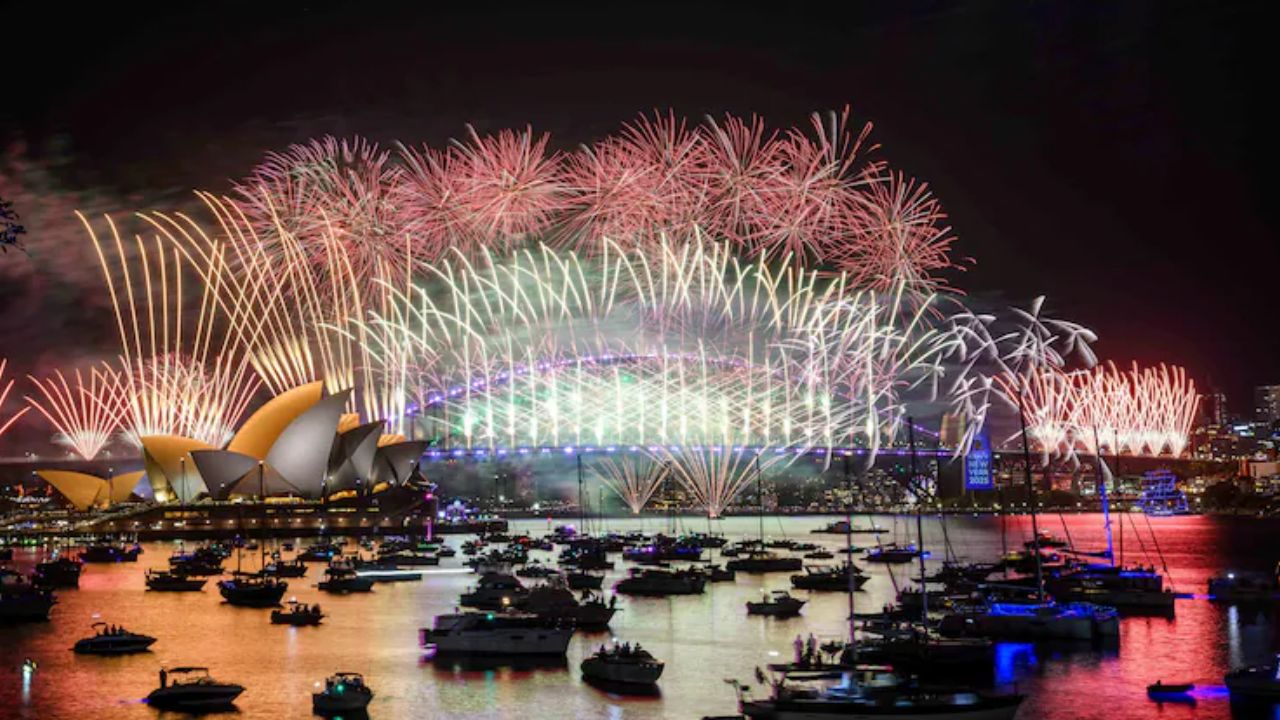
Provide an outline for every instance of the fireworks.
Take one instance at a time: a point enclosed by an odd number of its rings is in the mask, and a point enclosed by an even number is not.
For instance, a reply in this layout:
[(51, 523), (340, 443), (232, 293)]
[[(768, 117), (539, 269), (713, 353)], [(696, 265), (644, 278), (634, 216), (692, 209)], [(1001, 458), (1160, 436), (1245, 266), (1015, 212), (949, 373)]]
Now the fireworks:
[(787, 455), (768, 451), (766, 447), (754, 450), (715, 445), (706, 447), (658, 448), (650, 452), (650, 457), (666, 466), (668, 470), (707, 512), (710, 518), (718, 518), (734, 499), (766, 470), (788, 459)]
[(204, 283), (194, 323), (185, 310), (183, 259), (178, 248), (166, 248), (158, 238), (149, 245), (139, 236), (134, 238), (132, 263), (123, 237), (109, 215), (110, 240), (102, 242), (87, 218), (80, 216), (98, 255), (116, 317), (121, 346), (119, 384), (124, 406), (121, 424), (127, 441), (139, 446), (142, 437), (152, 435), (178, 435), (218, 446), (228, 439), (260, 384), (243, 355), (236, 352), (233, 333), (222, 332), (217, 325), (216, 288)]
[(1105, 452), (1155, 456), (1167, 452), (1176, 457), (1185, 449), (1198, 403), (1198, 394), (1182, 368), (1163, 366), (1141, 369), (1135, 364), (1125, 372), (1109, 363), (1091, 370), (1069, 373), (1047, 370), (1027, 378), (1022, 387), (1029, 437), (1047, 453), (1072, 453), (1078, 448), (1091, 453)]
[(118, 372), (108, 365), (89, 369), (87, 377), (78, 369), (74, 371), (72, 383), (59, 369), (43, 380), (29, 375), (29, 379), (39, 392), (41, 398), (26, 396), (26, 401), (50, 422), (58, 432), (57, 441), (67, 446), (83, 460), (94, 460), (110, 441), (115, 432), (119, 429), (125, 405), (125, 399), (121, 392), (122, 383)]
[(608, 488), (624, 501), (633, 514), (639, 514), (668, 477), (667, 468), (662, 463), (635, 456), (615, 460), (611, 458), (605, 458), (593, 464), (592, 469), (604, 486)]
[(298, 250), (319, 271), (331, 269), (329, 245), (334, 242), (342, 244), (358, 282), (367, 282), (381, 266), (403, 269), (412, 257), (404, 251), (391, 196), (402, 170), (389, 162), (389, 153), (361, 138), (344, 140), (329, 137), (290, 147), (284, 153), (272, 153), (236, 188), (241, 197), (241, 205), (268, 257), (277, 257), (287, 254), (282, 244), (287, 233)]
[[(31, 408), (23, 408), (12, 416), (0, 423), (0, 438), (12, 427), (14, 423), (24, 415)], [(15, 381), (11, 379), (0, 386), (0, 408), (3, 408), (5, 401), (6, 401)], [(7, 359), (0, 359), (0, 382), (3, 382), (3, 380), (7, 366)]]

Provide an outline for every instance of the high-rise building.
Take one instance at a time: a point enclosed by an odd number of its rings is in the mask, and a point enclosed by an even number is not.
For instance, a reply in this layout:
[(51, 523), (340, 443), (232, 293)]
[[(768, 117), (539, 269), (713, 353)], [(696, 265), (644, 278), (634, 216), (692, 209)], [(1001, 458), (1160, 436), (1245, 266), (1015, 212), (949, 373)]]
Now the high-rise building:
[(943, 413), (940, 430), (940, 445), (945, 448), (953, 449), (959, 446), (963, 439), (966, 427), (964, 417), (957, 413)]
[(1214, 426), (1223, 427), (1228, 423), (1227, 402), (1225, 393), (1216, 390), (1212, 390), (1205, 395), (1204, 409), (1207, 415), (1207, 423)]
[(1280, 385), (1264, 385), (1255, 387), (1254, 400), (1254, 421), (1269, 425), (1280, 419)]

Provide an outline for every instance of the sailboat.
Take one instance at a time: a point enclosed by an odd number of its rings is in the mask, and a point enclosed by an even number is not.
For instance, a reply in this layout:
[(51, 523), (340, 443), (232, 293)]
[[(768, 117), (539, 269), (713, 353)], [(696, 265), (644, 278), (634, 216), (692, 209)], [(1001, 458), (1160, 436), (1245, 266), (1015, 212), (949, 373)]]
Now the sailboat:
[[(1020, 695), (989, 695), (964, 687), (945, 690), (924, 689), (903, 681), (886, 666), (855, 665), (854, 659), (859, 657), (853, 584), (848, 588), (849, 608), (849, 639), (842, 656), (847, 662), (817, 666), (810, 662), (808, 671), (803, 662), (783, 668), (768, 682), (769, 696), (759, 699), (751, 697), (749, 690), (736, 681), (731, 681), (737, 693), (740, 711), (745, 717), (757, 720), (811, 720), (817, 718), (832, 720), (855, 720), (865, 718), (888, 718), (944, 720), (1012, 720), (1026, 696)], [(757, 669), (757, 680), (766, 683), (765, 674)], [(836, 684), (826, 684), (832, 677), (838, 677)], [(851, 494), (847, 514), (851, 517)], [(848, 461), (846, 456), (846, 475), (848, 479)]]
[(764, 501), (762, 483), (762, 476), (759, 463), (759, 453), (755, 459), (757, 482), (757, 491), (759, 502), (759, 541), (748, 550), (726, 563), (726, 570), (735, 572), (739, 571), (748, 573), (787, 572), (799, 571), (803, 569), (803, 558), (783, 556), (765, 549), (764, 532)]
[[(261, 570), (256, 573), (243, 572), (241, 568), (242, 549), (237, 545), (237, 568), (231, 579), (219, 581), (218, 586), (221, 595), (228, 604), (243, 607), (266, 608), (279, 606), (288, 588), (288, 583)], [(265, 504), (264, 464), (259, 461), (259, 480), (260, 488), (259, 503)], [(265, 544), (260, 549), (261, 555), (260, 568), (266, 568), (266, 555)]]

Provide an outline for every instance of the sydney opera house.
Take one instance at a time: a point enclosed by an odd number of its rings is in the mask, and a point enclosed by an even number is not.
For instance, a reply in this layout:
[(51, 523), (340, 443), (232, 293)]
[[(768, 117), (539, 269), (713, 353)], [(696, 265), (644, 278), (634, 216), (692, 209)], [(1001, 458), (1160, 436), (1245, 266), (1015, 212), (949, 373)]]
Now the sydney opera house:
[[(418, 467), (427, 443), (384, 432), (383, 422), (359, 424), (356, 415), (344, 412), (351, 392), (326, 393), (322, 381), (296, 387), (266, 402), (247, 419), (223, 448), (178, 435), (141, 437), (143, 470), (106, 478), (68, 470), (36, 471), (77, 512), (128, 506), (132, 511), (99, 514), (85, 529), (95, 531), (200, 535), (239, 531), (244, 502), (262, 501), (267, 510), (267, 526), (300, 533), (337, 529), (356, 531), (421, 524), (435, 512), (430, 489)], [(120, 506), (133, 497), (150, 502)]]

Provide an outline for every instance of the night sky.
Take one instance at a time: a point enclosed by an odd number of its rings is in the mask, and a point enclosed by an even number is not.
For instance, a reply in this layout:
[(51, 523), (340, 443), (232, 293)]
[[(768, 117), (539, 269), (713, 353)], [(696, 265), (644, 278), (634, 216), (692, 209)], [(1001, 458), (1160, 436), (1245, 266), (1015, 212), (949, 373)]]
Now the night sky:
[[(7, 43), (0, 141), (24, 143), (67, 193), (107, 187), (126, 211), (188, 203), (191, 187), (223, 190), (269, 150), (326, 133), (439, 145), (470, 121), (482, 131), (532, 124), (564, 149), (606, 134), (644, 110), (670, 108), (695, 120), (706, 113), (761, 113), (775, 127), (804, 122), (809, 111), (852, 106), (856, 119), (873, 121), (882, 159), (930, 184), (951, 215), (959, 254), (978, 262), (951, 282), (973, 295), (1011, 304), (1045, 293), (1054, 312), (1097, 329), (1102, 358), (1184, 364), (1199, 383), (1227, 390), (1233, 411), (1247, 411), (1251, 385), (1280, 381), (1280, 337), (1273, 322), (1280, 255), (1268, 192), (1276, 152), (1273, 115), (1262, 111), (1274, 90), (1274, 24), (1261, 3), (892, 3), (849, 3), (851, 15), (801, 2), (748, 11), (743, 3), (700, 6), (637, 4), (631, 10), (602, 3), (563, 13), (532, 2), (507, 10), (490, 3), (325, 4), (289, 10), (215, 2), (196, 14), (177, 3), (141, 14), (107, 2), (72, 12), (25, 9), (0, 11)], [(0, 256), (0, 265), (47, 262), (46, 255)], [(2, 356), (34, 351), (8, 337)], [(47, 280), (29, 293), (57, 293), (56, 278)], [(31, 323), (22, 315), (0, 330)], [(44, 335), (45, 354), (59, 341)]]

